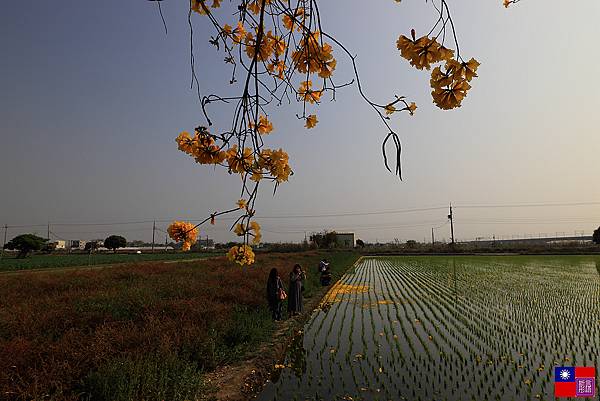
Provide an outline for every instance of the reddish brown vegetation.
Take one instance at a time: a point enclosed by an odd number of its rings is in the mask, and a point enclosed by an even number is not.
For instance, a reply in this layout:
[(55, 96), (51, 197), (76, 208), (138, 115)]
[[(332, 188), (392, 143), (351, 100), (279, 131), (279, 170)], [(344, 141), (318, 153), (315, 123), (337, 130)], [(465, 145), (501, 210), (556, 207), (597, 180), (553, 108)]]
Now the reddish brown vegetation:
[(54, 399), (76, 399), (87, 392), (83, 381), (86, 376), (117, 359), (142, 357), (146, 355), (175, 355), (193, 363), (200, 371), (211, 370), (215, 365), (227, 362), (228, 355), (223, 350), (239, 350), (249, 340), (234, 327), (236, 314), (246, 315), (256, 313), (265, 316), (265, 283), (270, 267), (279, 267), (284, 278), (295, 262), (314, 265), (318, 259), (317, 253), (259, 255), (256, 265), (250, 268), (235, 266), (223, 258), (180, 264), (150, 263), (96, 270), (34, 273), (0, 276), (0, 399), (41, 399), (50, 397)]

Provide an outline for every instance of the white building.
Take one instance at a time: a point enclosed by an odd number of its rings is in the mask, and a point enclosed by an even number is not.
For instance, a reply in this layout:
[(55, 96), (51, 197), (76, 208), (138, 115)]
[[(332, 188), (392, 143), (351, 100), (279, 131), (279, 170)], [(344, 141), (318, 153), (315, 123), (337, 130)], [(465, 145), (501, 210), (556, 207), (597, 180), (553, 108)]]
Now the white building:
[(338, 247), (349, 248), (353, 248), (355, 245), (354, 233), (336, 233), (336, 246)]
[(66, 241), (62, 240), (58, 240), (48, 243), (56, 250), (65, 250), (66, 248)]
[(66, 246), (68, 249), (77, 250), (85, 250), (85, 246), (87, 242), (88, 241), (82, 240), (70, 240), (66, 245)]

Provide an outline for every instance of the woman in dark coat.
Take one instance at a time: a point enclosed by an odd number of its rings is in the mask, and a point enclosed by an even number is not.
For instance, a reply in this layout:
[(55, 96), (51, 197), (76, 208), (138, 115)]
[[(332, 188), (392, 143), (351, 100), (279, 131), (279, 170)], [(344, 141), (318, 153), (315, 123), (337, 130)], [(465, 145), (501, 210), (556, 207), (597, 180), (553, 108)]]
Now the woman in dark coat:
[(302, 297), (302, 293), (303, 283), (306, 278), (301, 266), (297, 263), (290, 274), (289, 290), (288, 299), (288, 311), (290, 315), (294, 315), (302, 312), (303, 304)]
[(267, 284), (267, 298), (270, 309), (272, 313), (272, 318), (277, 321), (281, 320), (281, 313), (282, 305), (281, 292), (285, 291), (283, 285), (282, 281), (279, 276), (276, 268), (273, 268), (270, 272)]

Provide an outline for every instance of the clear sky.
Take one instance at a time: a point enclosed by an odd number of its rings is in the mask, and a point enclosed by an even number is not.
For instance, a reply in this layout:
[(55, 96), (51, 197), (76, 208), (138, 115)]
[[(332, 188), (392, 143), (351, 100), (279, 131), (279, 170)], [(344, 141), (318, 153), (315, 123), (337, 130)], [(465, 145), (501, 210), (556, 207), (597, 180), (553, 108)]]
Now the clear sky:
[[(384, 170), (379, 146), (386, 131), (372, 111), (360, 98), (354, 86), (340, 90), (334, 103), (326, 99), (315, 110), (321, 122), (308, 132), (294, 116), (300, 106), (287, 105), (269, 110), (276, 131), (267, 138), (271, 147), (282, 146), (289, 152), (295, 175), (271, 197), (272, 188), (263, 187), (256, 214), (265, 216), (308, 215), (384, 211), (447, 205), (600, 202), (598, 170), (600, 83), (596, 78), (599, 56), (596, 50), (600, 1), (525, 0), (505, 10), (500, 0), (454, 0), (451, 5), (463, 57), (476, 57), (481, 63), (471, 91), (460, 109), (445, 112), (432, 105), (427, 73), (412, 69), (395, 48), (398, 34), (426, 33), (435, 19), (431, 6), (423, 0), (406, 0), (399, 4), (391, 0), (327, 0), (320, 5), (324, 30), (333, 34), (356, 54), (365, 91), (375, 100), (386, 102), (396, 93), (415, 101), (419, 108), (413, 117), (403, 113), (392, 120), (403, 141), (404, 182)], [(43, 2), (6, 1), (0, 14), (0, 170), (1, 174), (0, 225), (52, 224), (51, 231), (61, 238), (99, 238), (118, 232), (130, 239), (150, 239), (152, 223), (111, 226), (61, 226), (57, 223), (116, 222), (203, 218), (212, 211), (227, 208), (239, 198), (239, 179), (198, 164), (177, 149), (174, 139), (180, 132), (204, 123), (194, 91), (190, 90), (189, 34), (185, 1), (163, 1), (163, 10), (169, 31), (166, 36), (155, 3), (143, 1), (67, 1)], [(459, 239), (481, 236), (585, 231), (589, 233), (600, 224), (600, 204), (581, 206), (456, 209), (456, 232)], [(429, 238), (431, 228), (445, 223), (447, 210), (357, 216), (262, 219), (265, 241), (301, 240), (305, 231), (331, 229), (355, 231), (360, 239), (385, 241)], [(226, 92), (229, 72), (218, 53), (207, 42), (210, 31), (202, 16), (194, 16), (195, 52), (202, 92)], [(347, 61), (338, 49), (333, 50), (339, 62), (336, 74), (339, 83), (352, 76)], [(207, 234), (221, 241), (235, 239), (224, 223), (207, 229)], [(9, 237), (21, 230), (46, 234), (46, 227), (11, 228)], [(438, 238), (449, 237), (448, 225), (435, 230)], [(216, 125), (224, 124), (228, 117), (217, 112)]]

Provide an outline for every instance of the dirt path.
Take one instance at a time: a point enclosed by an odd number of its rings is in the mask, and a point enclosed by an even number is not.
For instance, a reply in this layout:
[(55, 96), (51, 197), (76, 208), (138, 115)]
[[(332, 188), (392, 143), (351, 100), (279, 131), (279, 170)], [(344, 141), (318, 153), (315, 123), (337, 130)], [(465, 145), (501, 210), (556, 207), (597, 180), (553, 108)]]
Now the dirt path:
[[(243, 401), (251, 399), (259, 393), (271, 376), (275, 364), (283, 361), (290, 341), (295, 333), (303, 328), (304, 324), (308, 321), (323, 299), (332, 286), (322, 288), (309, 300), (304, 305), (305, 312), (298, 316), (279, 323), (271, 340), (261, 346), (246, 359), (235, 364), (218, 368), (206, 376), (206, 380), (217, 392), (208, 395), (208, 399), (215, 399), (219, 401)], [(346, 272), (352, 269), (362, 260), (362, 256), (349, 266)]]

